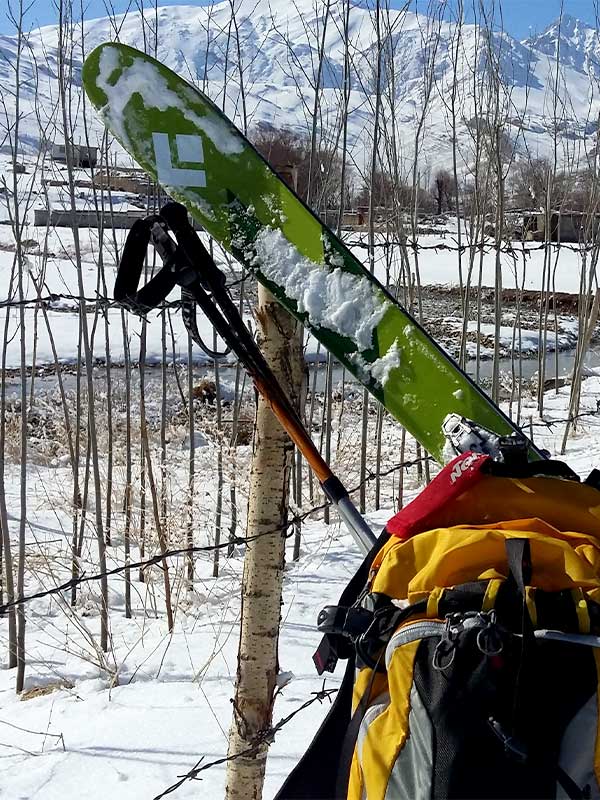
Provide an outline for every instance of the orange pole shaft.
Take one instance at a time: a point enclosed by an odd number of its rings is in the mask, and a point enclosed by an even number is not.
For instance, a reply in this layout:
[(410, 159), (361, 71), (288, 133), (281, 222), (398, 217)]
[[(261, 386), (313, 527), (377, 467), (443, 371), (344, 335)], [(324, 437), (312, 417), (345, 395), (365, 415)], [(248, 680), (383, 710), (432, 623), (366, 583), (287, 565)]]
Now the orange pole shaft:
[(259, 376), (253, 376), (255, 386), (267, 403), (282, 426), (287, 432), (294, 443), (298, 448), (321, 483), (332, 477), (333, 473), (310, 438), (305, 428), (295, 414), (291, 414), (287, 407), (287, 403), (274, 396), (272, 386), (268, 390)]

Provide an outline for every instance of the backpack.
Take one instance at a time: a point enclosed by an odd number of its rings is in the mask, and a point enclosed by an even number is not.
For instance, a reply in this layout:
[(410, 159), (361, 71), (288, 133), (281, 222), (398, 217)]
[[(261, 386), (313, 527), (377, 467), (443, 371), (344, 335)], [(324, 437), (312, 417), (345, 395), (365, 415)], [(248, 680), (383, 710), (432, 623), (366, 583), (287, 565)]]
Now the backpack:
[(317, 624), (325, 635), (314, 657), (319, 674), (333, 670), (339, 658), (349, 660), (335, 702), (307, 752), (276, 795), (276, 800), (421, 800), (432, 798), (600, 798), (600, 730), (598, 722), (600, 659), (600, 491), (597, 470), (584, 483), (562, 462), (499, 463), (482, 454), (466, 453), (447, 465), (419, 496), (393, 517), (336, 605), (324, 608)]

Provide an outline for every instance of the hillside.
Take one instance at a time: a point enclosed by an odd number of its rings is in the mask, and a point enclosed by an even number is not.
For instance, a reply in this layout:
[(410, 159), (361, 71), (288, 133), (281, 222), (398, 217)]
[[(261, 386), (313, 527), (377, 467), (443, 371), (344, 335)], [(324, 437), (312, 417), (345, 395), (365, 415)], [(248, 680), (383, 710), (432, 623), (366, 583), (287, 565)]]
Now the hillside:
[[(502, 32), (487, 38), (477, 25), (463, 25), (458, 43), (456, 26), (416, 14), (390, 11), (382, 63), (383, 111), (390, 139), (394, 135), (404, 173), (411, 171), (416, 132), (424, 103), (424, 68), (432, 63), (435, 77), (420, 135), (419, 168), (425, 182), (436, 167), (451, 163), (452, 128), (449, 98), (455, 88), (459, 168), (462, 172), (471, 159), (471, 133), (475, 118), (484, 115), (490, 103), (482, 94), (488, 64), (498, 64), (502, 75), (502, 105), (509, 122), (507, 130), (521, 156), (550, 153), (556, 130), (559, 159), (577, 159), (596, 144), (599, 105), (595, 83), (600, 77), (600, 43), (593, 27), (566, 15), (539, 35), (520, 42)], [(306, 132), (312, 108), (319, 41), (324, 40), (326, 57), (322, 77), (323, 97), (321, 117), (322, 136), (331, 145), (339, 135), (344, 58), (342, 4), (334, 1), (325, 32), (311, 0), (288, 3), (283, 0), (241, 0), (233, 26), (229, 2), (216, 3), (213, 7), (173, 6), (143, 13), (89, 20), (75, 30), (75, 46), (69, 55), (73, 70), (73, 108), (79, 109), (74, 138), (84, 139), (81, 117), (79, 74), (84, 56), (100, 42), (117, 39), (140, 49), (158, 33), (157, 58), (201, 86), (242, 126), (262, 123)], [(46, 137), (52, 140), (57, 97), (59, 26), (48, 26), (31, 31), (22, 60), (20, 85), (22, 112), (20, 149), (32, 151), (38, 148), (41, 127), (47, 126)], [(357, 6), (350, 11), (349, 32), (352, 65), (349, 125), (349, 143), (357, 172), (365, 167), (372, 134), (374, 67), (378, 58), (373, 13)], [(0, 80), (5, 87), (14, 87), (15, 37), (0, 37)], [(6, 91), (7, 116), (14, 115), (14, 92)], [(95, 119), (90, 120), (93, 140), (99, 140), (103, 131)], [(240, 75), (244, 86), (243, 98), (240, 89)], [(559, 73), (556, 81), (557, 48)]]

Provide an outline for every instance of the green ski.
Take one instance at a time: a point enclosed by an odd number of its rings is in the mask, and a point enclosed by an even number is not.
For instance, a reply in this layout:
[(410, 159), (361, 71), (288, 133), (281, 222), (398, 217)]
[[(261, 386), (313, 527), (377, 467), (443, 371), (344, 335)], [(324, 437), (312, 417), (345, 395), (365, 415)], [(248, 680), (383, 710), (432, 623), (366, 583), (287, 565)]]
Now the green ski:
[(453, 455), (443, 428), (448, 415), (470, 420), (500, 435), (509, 434), (517, 428), (490, 400), (285, 183), (210, 99), (162, 64), (143, 53), (123, 44), (105, 43), (91, 53), (83, 66), (83, 83), (88, 96), (115, 137), (132, 156), (174, 198), (185, 205), (194, 219), (254, 274), (313, 335), (367, 387), (380, 403), (441, 463)]

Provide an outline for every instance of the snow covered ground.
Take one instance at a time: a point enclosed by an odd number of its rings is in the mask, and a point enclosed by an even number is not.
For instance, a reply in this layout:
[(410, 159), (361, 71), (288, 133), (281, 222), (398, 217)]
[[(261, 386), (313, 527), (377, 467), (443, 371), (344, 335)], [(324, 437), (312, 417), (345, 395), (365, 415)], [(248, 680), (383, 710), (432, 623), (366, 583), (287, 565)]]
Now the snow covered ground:
[[(232, 559), (221, 555), (221, 575), (213, 579), (211, 554), (197, 557), (194, 594), (185, 593), (176, 560), (172, 561), (173, 592), (177, 608), (175, 631), (169, 636), (165, 620), (161, 572), (157, 567), (148, 573), (146, 583), (133, 582), (133, 620), (124, 618), (124, 584), (121, 576), (110, 580), (111, 633), (109, 654), (99, 653), (98, 586), (94, 583), (83, 585), (81, 602), (75, 614), (68, 608), (68, 593), (32, 602), (28, 609), (27, 678), (24, 700), (14, 696), (15, 670), (0, 670), (0, 753), (4, 761), (1, 798), (58, 798), (65, 790), (86, 798), (152, 798), (203, 757), (208, 761), (224, 756), (236, 665), (240, 580), (243, 555), (239, 548)], [(277, 700), (275, 719), (288, 715), (320, 688), (322, 683), (314, 672), (311, 657), (319, 638), (313, 623), (324, 600), (335, 600), (360, 559), (351, 540), (342, 532), (336, 520), (328, 529), (318, 517), (305, 523), (301, 561), (287, 567), (281, 647), (281, 669), (294, 675)], [(28, 469), (27, 592), (49, 588), (69, 575), (71, 522), (69, 514), (70, 468), (39, 465)], [(287, 725), (273, 748), (265, 797), (272, 796), (327, 709), (315, 704)], [(196, 545), (211, 544), (214, 535), (216, 446), (211, 440), (196, 452), (199, 481), (195, 513)], [(187, 449), (177, 429), (169, 436), (169, 494), (171, 507), (170, 534), (172, 547), (183, 545), (185, 511), (177, 505), (185, 500)], [(250, 448), (240, 447), (236, 455), (239, 507), (243, 522), (246, 500), (244, 488)], [(206, 771), (200, 788), (209, 798), (223, 797), (224, 769), (220, 767)], [(116, 511), (110, 565), (123, 564), (122, 515)], [(92, 574), (96, 569), (94, 532), (86, 529), (82, 568)], [(8, 507), (18, 509), (19, 468), (15, 464), (8, 472)], [(340, 453), (348, 462), (356, 447), (357, 429), (341, 431)], [(384, 442), (384, 459), (391, 460), (397, 447), (391, 425)], [(0, 657), (6, 667), (6, 620), (0, 620)], [(175, 796), (196, 798), (199, 786), (192, 782), (181, 788)], [(382, 526), (389, 515), (388, 510), (368, 515), (376, 529)], [(355, 483), (354, 464), (345, 474), (350, 484)], [(387, 493), (389, 507), (395, 483), (388, 480)], [(339, 678), (333, 676), (326, 685), (336, 687)], [(117, 470), (117, 481), (122, 489), (122, 468)], [(36, 462), (36, 447), (32, 444), (31, 460)], [(140, 510), (137, 494), (135, 518)]]
[[(210, 555), (199, 555), (194, 594), (186, 597), (180, 578), (173, 578), (177, 609), (175, 631), (169, 636), (166, 625), (160, 571), (154, 567), (146, 583), (133, 582), (134, 619), (125, 620), (122, 577), (110, 578), (110, 652), (104, 656), (98, 651), (98, 587), (93, 582), (82, 587), (83, 602), (75, 613), (68, 608), (66, 593), (28, 604), (26, 693), (22, 699), (14, 694), (15, 670), (0, 669), (0, 754), (4, 763), (0, 796), (9, 800), (52, 800), (74, 795), (89, 800), (154, 798), (203, 758), (205, 764), (226, 755), (236, 657), (242, 553), (238, 550), (231, 559), (221, 558), (221, 576), (212, 579)], [(335, 601), (360, 560), (350, 537), (335, 522), (327, 528), (318, 516), (304, 525), (301, 561), (287, 564), (280, 649), (281, 671), (294, 673), (275, 702), (275, 722), (293, 711), (323, 686), (313, 669), (311, 655), (319, 639), (314, 623), (321, 606)], [(70, 517), (68, 513), (69, 469), (32, 465), (28, 471), (27, 592), (51, 587), (69, 570)], [(288, 723), (277, 736), (269, 755), (264, 798), (270, 799), (305, 748), (328, 707), (316, 703)], [(584, 382), (582, 411), (589, 412), (568, 444), (565, 460), (583, 476), (598, 463), (600, 417), (593, 415), (600, 392), (600, 377)], [(211, 542), (214, 528), (214, 443), (198, 450), (198, 471), (202, 478), (196, 502), (196, 544)], [(528, 405), (522, 411), (525, 424), (531, 415), (536, 441), (556, 454), (560, 448), (569, 395), (567, 387), (546, 396), (546, 424), (539, 423)], [(201, 783), (187, 782), (172, 795), (178, 798), (222, 798), (225, 772), (221, 764), (201, 773)], [(185, 451), (175, 435), (169, 449), (170, 491), (176, 504), (185, 482)], [(359, 431), (346, 423), (342, 436), (340, 472), (351, 486), (354, 480), (353, 442)], [(381, 527), (394, 511), (392, 498), (398, 487), (390, 481), (384, 485), (384, 509), (367, 515), (375, 530)], [(384, 435), (384, 463), (398, 460), (399, 431), (391, 422)], [(111, 564), (123, 563), (122, 520), (117, 510)], [(9, 510), (18, 509), (18, 467), (8, 469)], [(86, 531), (83, 567), (94, 571), (94, 538), (92, 529)], [(237, 473), (243, 476), (247, 467), (248, 449), (239, 447)], [(414, 470), (406, 472), (407, 498), (416, 493), (416, 476)], [(6, 659), (6, 620), (0, 620), (1, 659)], [(175, 545), (181, 532), (175, 518), (172, 534)], [(326, 686), (335, 687), (341, 676), (327, 677)]]

